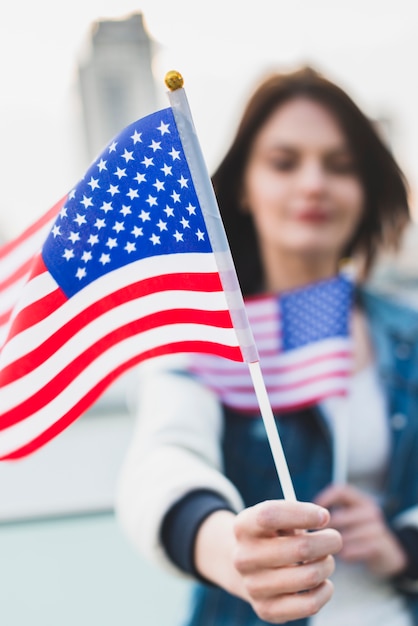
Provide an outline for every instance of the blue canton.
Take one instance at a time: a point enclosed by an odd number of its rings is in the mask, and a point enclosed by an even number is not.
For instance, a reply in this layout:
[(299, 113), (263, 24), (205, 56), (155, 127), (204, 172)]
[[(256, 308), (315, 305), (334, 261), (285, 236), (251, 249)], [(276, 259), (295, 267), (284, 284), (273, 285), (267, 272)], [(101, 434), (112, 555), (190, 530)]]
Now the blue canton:
[(70, 193), (43, 247), (42, 255), (47, 268), (66, 295), (70, 297), (101, 276), (134, 261), (148, 257), (167, 254), (191, 252), (212, 252), (205, 223), (171, 109), (165, 109), (133, 123), (112, 141), (88, 170), (85, 176)]
[(352, 281), (343, 276), (339, 276), (329, 280), (325, 281), (282, 295), (279, 299), (279, 304), (281, 311), (283, 346), (284, 351), (300, 347), (324, 339), (334, 337), (349, 337), (349, 319), (354, 291)]

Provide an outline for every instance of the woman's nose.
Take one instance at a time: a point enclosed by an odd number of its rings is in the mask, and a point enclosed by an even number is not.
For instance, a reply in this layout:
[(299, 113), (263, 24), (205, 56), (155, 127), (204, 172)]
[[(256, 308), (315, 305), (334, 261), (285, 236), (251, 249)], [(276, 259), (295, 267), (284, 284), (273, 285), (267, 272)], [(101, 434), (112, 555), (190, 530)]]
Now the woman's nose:
[(320, 163), (314, 162), (310, 162), (301, 166), (299, 173), (299, 182), (301, 189), (307, 193), (322, 193), (325, 189), (327, 177), (323, 167)]

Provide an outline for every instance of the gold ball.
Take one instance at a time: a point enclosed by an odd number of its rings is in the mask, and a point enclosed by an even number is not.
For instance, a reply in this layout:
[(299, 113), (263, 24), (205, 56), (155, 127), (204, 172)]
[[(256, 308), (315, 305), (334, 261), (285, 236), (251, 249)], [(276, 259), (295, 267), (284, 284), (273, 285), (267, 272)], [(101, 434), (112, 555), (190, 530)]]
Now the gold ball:
[(170, 91), (174, 91), (183, 87), (184, 81), (182, 75), (178, 72), (173, 70), (166, 73), (165, 78), (165, 83)]

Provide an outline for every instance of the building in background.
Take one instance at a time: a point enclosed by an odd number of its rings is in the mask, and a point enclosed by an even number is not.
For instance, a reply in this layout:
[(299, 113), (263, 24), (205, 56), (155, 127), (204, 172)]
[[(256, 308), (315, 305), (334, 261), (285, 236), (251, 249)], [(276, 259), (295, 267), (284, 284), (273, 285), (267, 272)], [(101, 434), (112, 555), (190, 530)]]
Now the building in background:
[(138, 13), (122, 20), (103, 20), (95, 22), (92, 27), (90, 40), (85, 53), (79, 64), (79, 81), (86, 146), (89, 160), (93, 159), (113, 137), (124, 127), (137, 119), (154, 111), (157, 107), (157, 91), (152, 72), (153, 57), (157, 50), (156, 45), (146, 31), (142, 14)]

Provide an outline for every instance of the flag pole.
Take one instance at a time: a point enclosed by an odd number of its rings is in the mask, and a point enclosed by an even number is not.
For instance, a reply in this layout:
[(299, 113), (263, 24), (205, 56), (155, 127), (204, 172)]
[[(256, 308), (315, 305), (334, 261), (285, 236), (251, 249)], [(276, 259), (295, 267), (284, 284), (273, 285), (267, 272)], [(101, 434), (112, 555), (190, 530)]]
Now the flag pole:
[(269, 443), (284, 498), (291, 501), (296, 501), (296, 497), (287, 463), (277, 428), (260, 366), (257, 348), (252, 334), (234, 265), (214, 192), (197, 136), (188, 102), (183, 86), (183, 78), (179, 72), (171, 71), (166, 74), (165, 83), (169, 90), (168, 96), (196, 191), (200, 201), (212, 248), (218, 265), (219, 273), (228, 303), (231, 316), (238, 338), (243, 358), (247, 362)]

